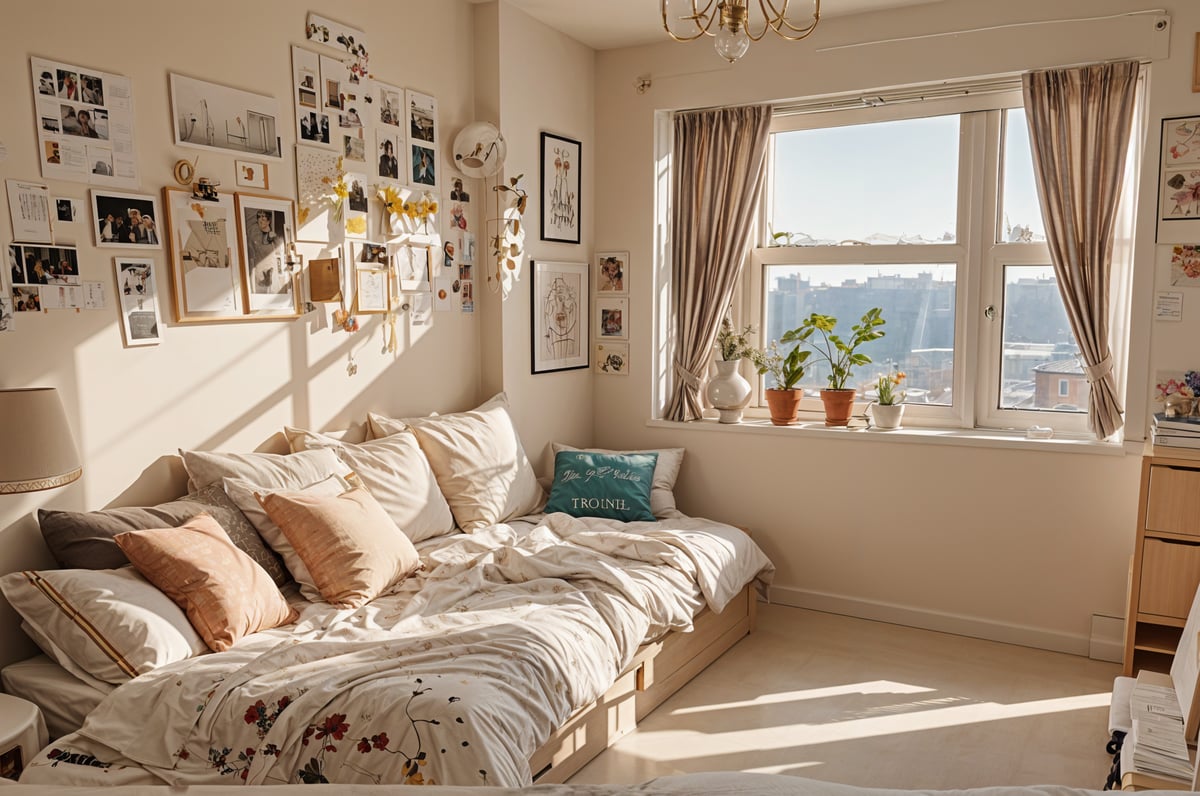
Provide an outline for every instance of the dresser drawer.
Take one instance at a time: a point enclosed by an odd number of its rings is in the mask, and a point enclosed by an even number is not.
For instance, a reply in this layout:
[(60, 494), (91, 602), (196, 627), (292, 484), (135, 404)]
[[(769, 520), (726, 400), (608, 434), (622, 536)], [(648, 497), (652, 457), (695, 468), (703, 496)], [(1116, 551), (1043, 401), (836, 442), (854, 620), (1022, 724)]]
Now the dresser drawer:
[(1146, 538), (1143, 545), (1138, 613), (1186, 619), (1200, 582), (1200, 545)]
[(1150, 469), (1146, 524), (1146, 530), (1200, 536), (1200, 470), (1154, 465)]

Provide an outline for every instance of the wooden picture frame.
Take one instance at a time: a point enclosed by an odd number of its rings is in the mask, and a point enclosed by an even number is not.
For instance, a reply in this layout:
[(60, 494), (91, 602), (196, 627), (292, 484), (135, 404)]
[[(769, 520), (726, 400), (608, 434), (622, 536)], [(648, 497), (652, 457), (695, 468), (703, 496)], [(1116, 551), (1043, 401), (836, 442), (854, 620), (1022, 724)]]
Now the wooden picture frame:
[(533, 274), (531, 285), (531, 373), (541, 373), (589, 367), (590, 346), (589, 339), (589, 267), (587, 263), (572, 263), (538, 261), (530, 263)]
[(246, 313), (258, 316), (267, 315), (278, 318), (300, 317), (300, 292), (297, 278), (298, 260), (294, 250), (295, 232), (295, 207), (291, 199), (260, 194), (238, 193), (234, 194), (240, 251), (243, 304)]
[(383, 243), (350, 241), (351, 262), (354, 268), (355, 290), (354, 306), (356, 314), (384, 314), (388, 312), (391, 304), (391, 267), (388, 247)]
[(161, 319), (159, 314), (156, 282), (154, 276), (154, 260), (147, 258), (117, 257), (113, 258), (117, 297), (121, 318), (122, 333), (125, 347), (155, 345), (161, 342)]
[(581, 143), (577, 141), (542, 131), (541, 136), (541, 240), (580, 244), (581, 180)]
[(175, 320), (180, 323), (238, 320), (245, 318), (235, 203), (232, 194), (219, 194), (216, 201), (195, 200), (190, 191), (167, 187), (163, 189), (163, 204), (166, 215), (171, 265), (171, 281)]
[(235, 182), (238, 187), (252, 188), (265, 191), (269, 190), (269, 172), (267, 163), (245, 160), (235, 160)]

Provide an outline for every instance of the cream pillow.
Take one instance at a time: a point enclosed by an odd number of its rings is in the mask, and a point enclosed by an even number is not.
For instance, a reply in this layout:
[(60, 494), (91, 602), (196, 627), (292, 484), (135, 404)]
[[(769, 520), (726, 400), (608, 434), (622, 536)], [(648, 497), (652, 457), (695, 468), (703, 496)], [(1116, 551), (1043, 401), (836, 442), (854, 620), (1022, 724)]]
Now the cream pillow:
[(352, 444), (310, 431), (287, 427), (284, 434), (294, 452), (328, 448), (350, 467), (395, 523), (414, 543), (455, 531), (455, 521), (427, 459), (413, 434), (404, 432), (358, 444)]
[(140, 530), (118, 534), (114, 539), (138, 570), (183, 609), (192, 625), (210, 648), (216, 651), (227, 650), (246, 635), (296, 621), (298, 614), (291, 608), (266, 571), (232, 543), (228, 536), (209, 515), (201, 513), (178, 528)]
[(311, 601), (321, 600), (321, 595), (303, 561), (297, 554), (287, 537), (262, 506), (255, 494), (279, 490), (296, 490), (324, 496), (335, 496), (349, 489), (351, 484), (340, 475), (331, 475), (314, 483), (278, 484), (257, 484), (240, 478), (224, 478), (223, 483), (226, 493), (255, 527), (266, 542), (281, 558), (285, 566), (299, 586), (302, 596)]
[(330, 449), (320, 449), (297, 454), (249, 453), (245, 454), (178, 450), (194, 490), (222, 481), (226, 477), (243, 479), (267, 487), (293, 487), (300, 484), (310, 484), (334, 474), (345, 476), (352, 472)]
[(258, 495), (264, 508), (286, 536), (297, 554), (303, 561), (324, 599), (334, 606), (357, 608), (369, 602), (395, 583), (405, 578), (421, 566), (419, 557), (412, 543), (365, 488), (356, 487), (335, 497), (315, 495), (310, 492), (276, 492)]
[(580, 451), (604, 454), (640, 454), (657, 453), (658, 457), (652, 480), (650, 496), (650, 508), (657, 519), (677, 518), (684, 516), (676, 507), (673, 488), (678, 477), (685, 452), (684, 448), (649, 449), (637, 450), (612, 450), (593, 448), (577, 448), (559, 443), (553, 443), (551, 447), (555, 458), (560, 451)]
[(179, 606), (129, 565), (120, 569), (102, 570), (77, 569), (17, 572), (0, 577), (0, 590), (21, 618), (30, 636), (57, 663), (86, 682), (91, 678), (116, 685), (160, 666), (202, 654), (208, 649)]
[(374, 431), (398, 431), (406, 427), (412, 430), (428, 459), (441, 490), (450, 506), (459, 527), (466, 532), (538, 511), (545, 502), (545, 494), (524, 451), (509, 413), (506, 397), (502, 392), (472, 411), (396, 421), (369, 414), (369, 423)]

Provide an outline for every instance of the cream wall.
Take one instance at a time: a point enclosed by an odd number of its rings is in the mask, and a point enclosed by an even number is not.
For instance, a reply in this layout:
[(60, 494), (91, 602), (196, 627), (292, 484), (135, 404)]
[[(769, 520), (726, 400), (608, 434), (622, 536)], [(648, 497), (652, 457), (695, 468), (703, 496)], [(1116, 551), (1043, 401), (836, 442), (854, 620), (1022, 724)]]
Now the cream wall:
[[(1134, 533), (1139, 457), (918, 443), (906, 439), (714, 430), (713, 426), (647, 425), (652, 407), (653, 305), (666, 306), (666, 293), (652, 278), (656, 261), (654, 128), (655, 111), (778, 100), (1110, 59), (1165, 54), (1168, 34), (1154, 34), (1152, 20), (1123, 19), (1009, 28), (1009, 23), (1113, 15), (1133, 9), (1167, 7), (1172, 18), (1168, 59), (1155, 61), (1150, 81), (1149, 128), (1138, 217), (1129, 436), (1138, 441), (1144, 433), (1148, 376), (1154, 369), (1196, 367), (1194, 343), (1200, 323), (1194, 299), (1182, 324), (1152, 326), (1149, 313), (1153, 290), (1166, 279), (1153, 242), (1159, 117), (1200, 112), (1200, 96), (1190, 92), (1194, 32), (1200, 29), (1200, 6), (1187, 2), (1154, 3), (1125, 0), (1061, 0), (1057, 2), (957, 0), (864, 15), (823, 19), (815, 35), (803, 43), (785, 43), (770, 35), (732, 68), (717, 59), (709, 42), (663, 44), (600, 53), (597, 64), (597, 247), (631, 250), (633, 336), (631, 377), (596, 380), (596, 442), (609, 447), (685, 446), (688, 451), (677, 492), (683, 510), (749, 526), (779, 568), (774, 597), (779, 601), (1086, 654), (1092, 613), (1123, 616), (1127, 565)], [(986, 27), (987, 31), (820, 52), (838, 45)], [(634, 86), (645, 75), (652, 83), (643, 95)]]
[[(280, 448), (279, 430), (286, 424), (331, 430), (364, 421), (367, 410), (400, 415), (469, 408), (502, 388), (514, 397), (518, 427), (536, 461), (552, 438), (585, 445), (591, 441), (591, 378), (587, 371), (532, 378), (528, 372), (528, 283), (521, 281), (508, 305), (486, 289), (482, 264), (474, 314), (436, 313), (432, 326), (412, 333), (402, 321), (400, 351), (384, 354), (381, 317), (364, 317), (362, 330), (352, 336), (315, 321), (174, 325), (167, 290), (166, 252), (155, 252), (164, 327), (160, 346), (123, 349), (114, 294), (112, 251), (95, 249), (86, 226), (80, 225), (77, 242), (83, 279), (105, 281), (111, 306), (102, 311), (20, 315), (14, 333), (0, 335), (0, 388), (49, 385), (60, 389), (84, 462), (84, 477), (68, 487), (44, 493), (0, 497), (0, 572), (52, 564), (36, 529), (37, 508), (73, 510), (151, 503), (181, 495), (185, 488), (176, 448), (243, 451)], [(167, 75), (172, 71), (280, 98), (284, 159), (270, 164), (271, 193), (295, 197), (290, 45), (303, 44), (306, 13), (311, 10), (369, 33), (372, 71), (381, 80), (437, 96), (444, 156), (457, 131), (477, 117), (475, 82), (489, 67), (474, 60), (489, 57), (512, 110), (504, 113), (511, 158), (537, 187), (536, 149), (539, 126), (583, 140), (590, 159), (593, 52), (520, 14), (504, 13), (505, 35), (519, 42), (520, 52), (501, 45), (486, 25), (477, 35), (474, 7), (463, 0), (344, 0), (321, 7), (280, 0), (212, 0), (204, 4), (160, 3), (117, 12), (94, 3), (71, 0), (57, 5), (52, 24), (33, 4), (9, 11), (0, 30), (0, 71), (10, 77), (1, 88), (0, 140), (7, 149), (0, 177), (39, 179), (28, 58), (34, 55), (129, 76), (133, 81), (141, 191), (156, 194), (169, 183), (175, 160), (200, 156), (199, 171), (234, 189), (233, 156), (173, 146)], [(0, 600), (0, 665), (33, 652), (6, 603)], [(580, 260), (588, 242), (566, 252), (532, 242), (531, 254)], [(51, 195), (87, 199), (86, 184), (50, 181)], [(554, 109), (537, 107), (526, 95), (555, 98)], [(504, 325), (483, 335), (487, 318), (503, 316)], [(584, 233), (590, 241), (592, 221), (585, 216)], [(488, 250), (480, 234), (481, 264)], [(10, 241), (7, 219), (0, 237)], [(347, 372), (352, 356), (358, 373)]]

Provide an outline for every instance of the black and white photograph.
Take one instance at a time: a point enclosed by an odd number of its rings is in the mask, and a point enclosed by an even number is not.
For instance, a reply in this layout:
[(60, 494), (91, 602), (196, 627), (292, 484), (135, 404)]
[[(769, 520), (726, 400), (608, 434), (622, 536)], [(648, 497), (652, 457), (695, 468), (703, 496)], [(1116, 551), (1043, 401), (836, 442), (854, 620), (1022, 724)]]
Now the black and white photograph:
[[(42, 285), (80, 285), (80, 280), (77, 250), (72, 247), (32, 245), (19, 245), (15, 244), (10, 247), (10, 272), (13, 284)], [(21, 263), (20, 275), (13, 264), (14, 260)]]
[(81, 89), (78, 76), (75, 71), (62, 68), (57, 69), (57, 96), (63, 99), (74, 101), (81, 101)]
[(420, 141), (431, 147), (437, 143), (437, 100), (432, 96), (410, 90), (406, 92), (406, 103), (409, 122), (408, 133), (412, 141)]
[(355, 83), (365, 80), (369, 74), (369, 53), (366, 34), (360, 30), (310, 12), (307, 19), (306, 34), (309, 41), (341, 51), (347, 64), (348, 79)]
[(419, 144), (414, 143), (410, 146), (411, 154), (411, 184), (432, 187), (436, 187), (437, 183), (436, 164), (436, 157), (435, 150)]
[(114, 261), (114, 266), (124, 341), (126, 347), (159, 344), (161, 326), (152, 260), (148, 259), (116, 257)]
[(162, 248), (162, 236), (159, 223), (161, 217), (158, 198), (151, 194), (124, 193), (93, 189), (91, 193), (92, 219), (96, 245), (100, 247), (139, 247)]
[(8, 277), (2, 272), (0, 272), (0, 332), (9, 332), (13, 330), (13, 320), (14, 306), (12, 289), (12, 285)]
[(35, 78), (37, 93), (43, 96), (55, 97), (57, 94), (54, 74), (49, 69), (42, 69), (35, 72)]
[(312, 143), (330, 144), (330, 123), (328, 114), (311, 111), (300, 115), (300, 140)]
[(75, 199), (67, 197), (57, 197), (54, 199), (56, 216), (57, 221), (63, 223), (73, 223), (82, 217), (82, 213), (79, 205), (79, 201)]
[(297, 297), (292, 243), (295, 239), (294, 218), (294, 207), (290, 199), (252, 194), (239, 193), (235, 196), (242, 251), (243, 277), (247, 288), (249, 312), (274, 311), (292, 313), (297, 312)]
[(400, 128), (404, 117), (403, 108), (404, 89), (376, 81), (374, 84), (375, 88), (375, 101), (378, 105), (378, 121), (381, 124)]
[(177, 145), (254, 154), (266, 157), (281, 158), (277, 126), (280, 105), (275, 98), (171, 73), (170, 78), (172, 111)]
[(100, 106), (104, 105), (104, 96), (103, 79), (99, 76), (80, 72), (81, 87), (81, 96), (82, 102), (94, 105)]
[(388, 250), (386, 245), (370, 242), (351, 242), (352, 255), (355, 267), (378, 268), (386, 268), (388, 264)]
[(108, 140), (108, 118), (107, 113), (100, 109), (76, 108), (71, 105), (62, 104), (60, 108), (61, 116), (61, 129), (64, 134), (87, 138)]
[(368, 202), (365, 188), (367, 181), (359, 175), (347, 175), (347, 181), (349, 188), (349, 192), (347, 200), (349, 211), (366, 213), (368, 208)]
[(399, 161), (397, 155), (399, 148), (397, 134), (387, 129), (380, 128), (376, 132), (376, 138), (377, 176), (392, 179), (399, 179)]
[(347, 160), (363, 163), (366, 163), (366, 143), (361, 134), (361, 129), (355, 132), (342, 134), (343, 148), (343, 157)]
[(14, 286), (12, 290), (12, 295), (13, 307), (15, 312), (40, 312), (42, 309), (39, 288), (35, 286)]

